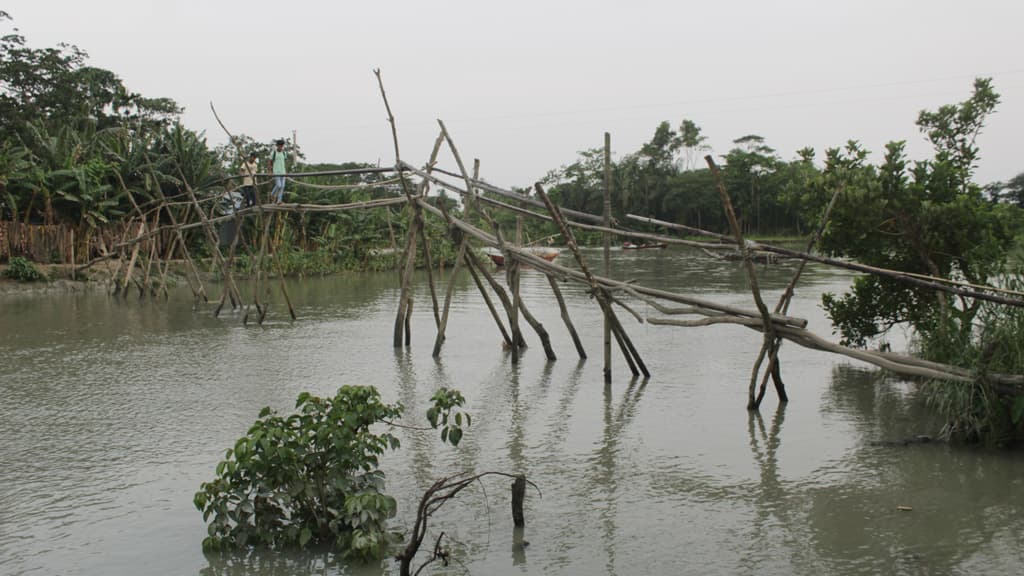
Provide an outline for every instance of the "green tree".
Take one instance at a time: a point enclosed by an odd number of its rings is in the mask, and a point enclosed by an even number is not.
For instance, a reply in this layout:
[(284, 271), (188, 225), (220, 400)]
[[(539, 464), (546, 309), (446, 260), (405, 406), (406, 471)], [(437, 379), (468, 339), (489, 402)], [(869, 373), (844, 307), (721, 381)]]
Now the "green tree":
[(780, 163), (774, 149), (764, 143), (764, 137), (752, 134), (744, 136), (733, 141), (736, 146), (726, 155), (726, 165), (723, 171), (723, 178), (732, 198), (737, 215), (746, 232), (758, 234), (762, 232), (763, 213), (772, 211), (777, 203), (778, 193), (774, 176)]
[[(830, 151), (822, 183), (843, 186), (843, 195), (821, 245), (828, 251), (875, 266), (983, 284), (993, 279), (1002, 269), (1012, 241), (1005, 210), (984, 200), (980, 187), (970, 180), (978, 152), (973, 142), (999, 99), (987, 80), (977, 80), (972, 98), (958, 105), (944, 106), (937, 112), (922, 112), (917, 122), (936, 149), (933, 160), (908, 163), (903, 142), (889, 143), (884, 161), (878, 168), (864, 164), (865, 153), (858, 148), (848, 148), (846, 152)], [(855, 280), (852, 292), (842, 297), (826, 294), (825, 307), (847, 342), (862, 345), (895, 325), (908, 322), (919, 332), (937, 331), (959, 341), (969, 339), (979, 305), (978, 301), (952, 300), (940, 293), (869, 275)]]
[(574, 162), (549, 173), (543, 180), (552, 199), (560, 206), (565, 208), (597, 214), (603, 213), (604, 169), (604, 148), (593, 148), (579, 152), (579, 158)]
[(692, 121), (688, 119), (684, 119), (681, 123), (678, 133), (679, 137), (680, 145), (683, 151), (683, 170), (691, 170), (697, 167), (697, 163), (699, 159), (699, 155), (708, 150), (707, 137), (702, 134), (702, 129)]

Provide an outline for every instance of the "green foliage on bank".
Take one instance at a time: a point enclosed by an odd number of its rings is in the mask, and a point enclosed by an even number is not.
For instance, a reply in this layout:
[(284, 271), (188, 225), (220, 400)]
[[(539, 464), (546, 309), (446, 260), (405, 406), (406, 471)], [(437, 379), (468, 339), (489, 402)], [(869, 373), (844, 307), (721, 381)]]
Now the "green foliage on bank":
[(13, 257), (9, 262), (7, 267), (4, 271), (4, 276), (11, 279), (21, 282), (33, 282), (46, 280), (46, 275), (39, 270), (32, 262), (22, 257)]

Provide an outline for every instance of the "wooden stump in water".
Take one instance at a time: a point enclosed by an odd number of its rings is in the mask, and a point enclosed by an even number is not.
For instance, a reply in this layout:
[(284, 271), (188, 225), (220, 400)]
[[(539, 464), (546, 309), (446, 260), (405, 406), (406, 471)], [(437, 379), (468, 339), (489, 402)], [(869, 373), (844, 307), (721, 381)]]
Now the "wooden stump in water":
[(514, 524), (517, 527), (525, 526), (523, 507), (525, 497), (526, 483), (526, 479), (524, 475), (518, 475), (511, 485), (512, 495), (512, 512)]

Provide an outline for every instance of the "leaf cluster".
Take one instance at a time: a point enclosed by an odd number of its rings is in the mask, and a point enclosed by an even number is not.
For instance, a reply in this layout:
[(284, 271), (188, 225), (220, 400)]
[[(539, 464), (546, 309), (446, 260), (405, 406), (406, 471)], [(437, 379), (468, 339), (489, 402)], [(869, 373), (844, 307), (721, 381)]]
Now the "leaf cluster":
[(403, 407), (383, 403), (374, 387), (343, 386), (329, 399), (302, 393), (296, 401), (296, 412), (285, 417), (266, 407), (246, 435), (238, 440), (217, 466), (214, 480), (202, 484), (193, 501), (209, 524), (203, 550), (217, 550), (255, 545), (276, 548), (324, 543), (344, 549), (348, 555), (360, 558), (379, 558), (385, 553), (388, 540), (385, 523), (396, 511), (396, 500), (384, 492), (384, 474), (379, 468), (379, 458), (386, 450), (398, 448), (399, 440), (390, 433), (374, 433), (372, 425), (400, 417)]
[[(853, 141), (842, 149), (830, 149), (826, 156), (826, 165), (820, 176), (812, 181), (814, 206), (821, 207), (834, 189), (842, 191), (821, 242), (822, 249), (836, 256), (849, 257), (866, 264), (889, 269), (984, 284), (1001, 272), (1013, 242), (1009, 207), (988, 202), (970, 178), (979, 151), (973, 142), (998, 99), (987, 81), (979, 80), (970, 99), (957, 105), (944, 106), (936, 112), (922, 112), (917, 123), (935, 147), (934, 158), (911, 163), (906, 157), (904, 141), (889, 142), (883, 162), (876, 166), (866, 163), (867, 151)], [(825, 295), (823, 302), (835, 326), (841, 331), (845, 342), (862, 346), (897, 323), (909, 322), (919, 331), (935, 326), (969, 335), (979, 305), (975, 302), (953, 300), (935, 292), (894, 281), (870, 277), (856, 278), (852, 291), (843, 296)], [(953, 321), (949, 323), (934, 323), (936, 313)]]
[(46, 275), (41, 272), (32, 262), (21, 256), (17, 256), (10, 259), (7, 267), (3, 273), (5, 277), (21, 282), (32, 282), (46, 280)]
[(465, 399), (462, 394), (457, 390), (446, 388), (440, 388), (431, 399), (433, 405), (427, 411), (427, 418), (433, 429), (441, 428), (441, 442), (450, 442), (453, 446), (457, 446), (462, 438), (464, 433), (463, 425), (468, 428), (472, 422), (470, 414), (455, 409), (464, 406)]

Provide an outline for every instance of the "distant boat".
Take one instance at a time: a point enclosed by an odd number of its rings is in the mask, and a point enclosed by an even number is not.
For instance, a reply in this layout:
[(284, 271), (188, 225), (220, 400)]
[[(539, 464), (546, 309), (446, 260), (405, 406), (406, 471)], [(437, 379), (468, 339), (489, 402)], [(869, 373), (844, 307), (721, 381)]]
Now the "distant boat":
[(667, 243), (663, 242), (644, 242), (636, 243), (629, 241), (624, 241), (621, 247), (625, 250), (650, 249), (662, 249), (667, 247)]
[[(528, 247), (522, 249), (533, 255), (548, 261), (553, 261), (560, 253), (560, 249), (551, 247)], [(487, 256), (492, 260), (496, 266), (500, 267), (504, 266), (505, 258), (501, 252), (495, 249), (486, 251)]]

